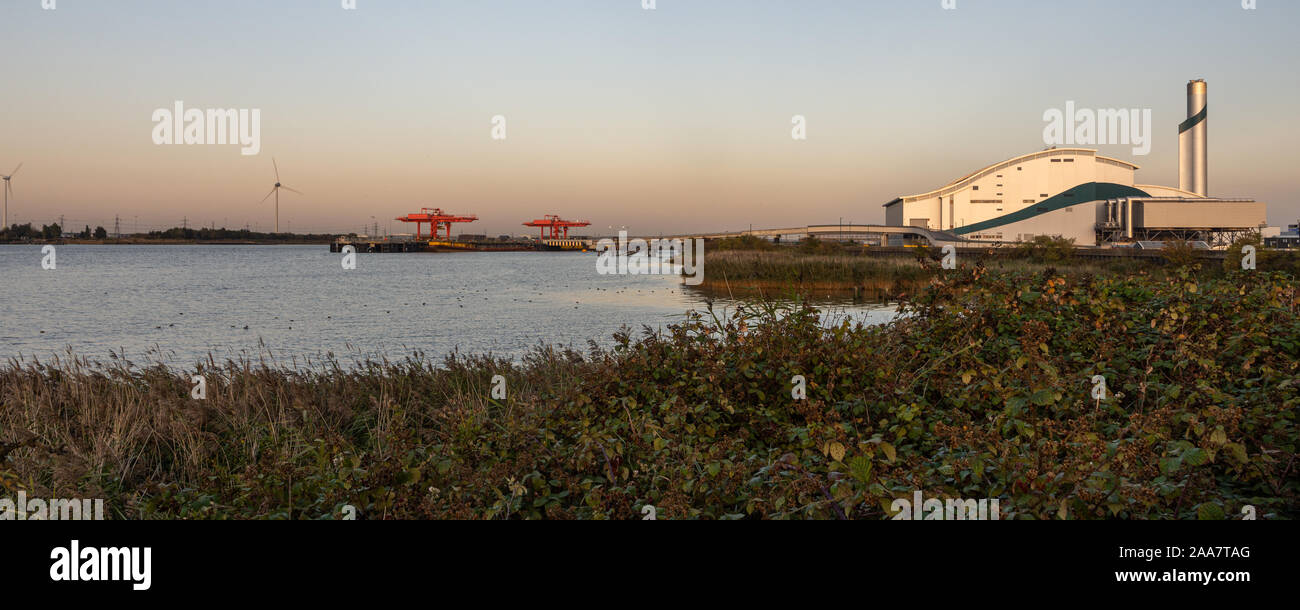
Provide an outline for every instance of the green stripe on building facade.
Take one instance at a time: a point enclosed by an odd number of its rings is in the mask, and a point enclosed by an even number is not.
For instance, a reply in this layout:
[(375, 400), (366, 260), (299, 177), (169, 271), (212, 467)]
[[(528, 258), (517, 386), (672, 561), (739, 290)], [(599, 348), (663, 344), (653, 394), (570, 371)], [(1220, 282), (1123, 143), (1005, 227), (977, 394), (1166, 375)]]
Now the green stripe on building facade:
[(1036, 204), (1030, 205), (1018, 211), (985, 221), (968, 225), (951, 230), (953, 234), (964, 235), (999, 227), (1025, 220), (1071, 206), (1099, 200), (1127, 197), (1150, 197), (1148, 193), (1134, 187), (1113, 183), (1090, 182), (1076, 186), (1064, 192)]

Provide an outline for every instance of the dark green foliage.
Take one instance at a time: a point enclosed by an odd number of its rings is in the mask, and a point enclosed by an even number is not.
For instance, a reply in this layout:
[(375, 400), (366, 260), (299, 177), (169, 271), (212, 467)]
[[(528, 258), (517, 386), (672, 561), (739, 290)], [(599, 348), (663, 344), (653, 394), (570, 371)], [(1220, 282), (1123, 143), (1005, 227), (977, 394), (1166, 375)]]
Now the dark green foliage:
[(327, 234), (306, 234), (257, 232), (241, 229), (237, 230), (224, 228), (189, 228), (176, 227), (163, 231), (150, 231), (146, 236), (151, 239), (173, 240), (228, 241), (295, 241), (305, 243), (322, 243), (333, 241), (335, 236)]
[(1075, 240), (1045, 235), (1038, 235), (1033, 240), (1022, 243), (1017, 246), (1018, 251), (1022, 256), (1039, 263), (1062, 263), (1071, 260), (1074, 255)]
[(752, 251), (771, 250), (780, 246), (769, 240), (751, 235), (742, 235), (742, 236), (710, 241), (706, 243), (706, 252), (710, 253), (734, 250), (747, 250)]
[(856, 246), (848, 247), (839, 241), (823, 240), (811, 235), (799, 241), (798, 250), (805, 254), (839, 254), (851, 249), (861, 249)]
[[(642, 506), (654, 504), (660, 518), (885, 518), (890, 501), (921, 489), (927, 497), (1000, 498), (1002, 518), (1141, 519), (1235, 518), (1248, 503), (1265, 519), (1300, 517), (1296, 414), (1300, 399), (1300, 291), (1290, 275), (1255, 271), (1200, 281), (1184, 272), (1161, 279), (988, 272), (980, 268), (941, 275), (888, 326), (862, 327), (823, 320), (810, 308), (750, 307), (724, 319), (698, 313), (664, 334), (617, 335), (615, 347), (588, 355), (542, 349), (521, 363), (452, 357), (435, 368), (418, 355), (403, 363), (370, 363), (351, 371), (331, 362), (309, 371), (266, 370), (246, 364), (206, 365), (208, 401), (190, 401), (189, 375), (120, 365), (105, 372), (68, 364), (0, 369), (0, 479), (8, 489), (107, 498), (112, 514), (132, 518), (337, 518), (344, 503), (359, 507), (362, 518), (471, 518), (640, 519)], [(1104, 375), (1111, 393), (1103, 402), (1090, 397), (1093, 375)], [(493, 374), (508, 379), (508, 399), (488, 398)], [(791, 398), (792, 376), (807, 378), (807, 400)]]
[(3, 239), (27, 239), (40, 237), (43, 231), (35, 230), (31, 223), (26, 223), (21, 225), (17, 224), (13, 224), (9, 227), (0, 231), (3, 235)]
[(1182, 268), (1191, 267), (1196, 264), (1198, 260), (1197, 251), (1191, 243), (1183, 240), (1171, 240), (1164, 243), (1164, 246), (1160, 252), (1161, 256), (1171, 267), (1178, 268)]

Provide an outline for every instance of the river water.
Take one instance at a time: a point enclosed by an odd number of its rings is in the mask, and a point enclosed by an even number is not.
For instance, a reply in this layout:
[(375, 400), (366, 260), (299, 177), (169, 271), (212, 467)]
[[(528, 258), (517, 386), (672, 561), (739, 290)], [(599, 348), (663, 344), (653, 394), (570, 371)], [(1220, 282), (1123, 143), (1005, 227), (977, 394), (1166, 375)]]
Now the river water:
[[(327, 246), (224, 246), (220, 245), (134, 246), (58, 245), (55, 270), (42, 269), (42, 246), (0, 245), (0, 358), (41, 359), (69, 353), (104, 361), (116, 352), (138, 364), (157, 362), (187, 368), (210, 354), (217, 359), (267, 358), (289, 367), (331, 353), (345, 362), (382, 357), (399, 359), (418, 350), (436, 359), (453, 350), (518, 358), (539, 343), (571, 345), (585, 352), (589, 341), (607, 346), (620, 327), (660, 329), (683, 320), (688, 309), (704, 310), (706, 296), (682, 285), (676, 277), (599, 275), (592, 253), (533, 253), (359, 254), (355, 271), (342, 269), (340, 254), (329, 254)], [(894, 308), (824, 303), (827, 312), (873, 323), (892, 319)], [(715, 309), (733, 308), (737, 304), (721, 299)]]

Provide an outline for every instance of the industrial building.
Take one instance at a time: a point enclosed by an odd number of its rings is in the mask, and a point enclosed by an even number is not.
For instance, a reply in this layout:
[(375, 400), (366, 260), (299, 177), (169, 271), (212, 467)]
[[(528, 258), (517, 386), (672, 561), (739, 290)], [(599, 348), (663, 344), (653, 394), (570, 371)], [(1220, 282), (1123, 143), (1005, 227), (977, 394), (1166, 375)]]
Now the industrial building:
[(1100, 155), (1095, 150), (1083, 148), (1053, 148), (1017, 157), (983, 168), (930, 192), (900, 197), (885, 204), (887, 226), (924, 228), (979, 242), (1021, 242), (1043, 235), (1073, 239), (1078, 246), (1092, 246), (1176, 239), (1207, 242), (1221, 248), (1243, 234), (1256, 232), (1266, 224), (1266, 204), (1251, 199), (1208, 197), (1208, 134), (1206, 81), (1197, 80), (1187, 83), (1188, 117), (1179, 127), (1179, 188), (1136, 183), (1137, 164)]
[(1287, 231), (1278, 231), (1272, 235), (1265, 235), (1263, 241), (1264, 246), (1268, 248), (1285, 249), (1300, 249), (1300, 223), (1288, 225)]

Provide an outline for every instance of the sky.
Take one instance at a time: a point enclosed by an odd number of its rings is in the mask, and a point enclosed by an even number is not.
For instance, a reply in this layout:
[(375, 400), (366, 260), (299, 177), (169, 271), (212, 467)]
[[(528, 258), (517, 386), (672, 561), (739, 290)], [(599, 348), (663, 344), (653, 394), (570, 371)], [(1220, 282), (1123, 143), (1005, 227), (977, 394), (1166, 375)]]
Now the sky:
[[(429, 206), (481, 218), (460, 232), (497, 234), (529, 232), (521, 223), (550, 214), (593, 222), (592, 234), (626, 227), (635, 234), (733, 230), (844, 222), (884, 223), (883, 203), (897, 196), (929, 191), (988, 164), (1043, 149), (1044, 111), (1065, 106), (1152, 110), (1151, 154), (1134, 157), (1131, 145), (1097, 145), (1102, 154), (1136, 162), (1138, 183), (1177, 185), (1177, 125), (1186, 117), (1185, 82), (1199, 77), (1209, 81), (1210, 195), (1256, 198), (1269, 204), (1269, 223), (1282, 226), (1300, 220), (1300, 199), (1295, 194), (1299, 41), (1300, 1), (1261, 0), (1249, 11), (1237, 0), (957, 0), (950, 10), (939, 0), (659, 0), (647, 11), (640, 0), (356, 0), (356, 10), (344, 10), (342, 0), (59, 0), (47, 11), (40, 0), (0, 0), (0, 174), (25, 163), (14, 181), (9, 221), (108, 226), (120, 216), (122, 230), (209, 225), (271, 230), (275, 206), (260, 202), (274, 184), (273, 157), (285, 185), (305, 193), (281, 195), (282, 230), (331, 232), (356, 231), (376, 221), (382, 231), (402, 232), (394, 217)], [(243, 155), (238, 145), (160, 145), (154, 143), (154, 112), (180, 100), (190, 109), (257, 109), (261, 116), (259, 155)], [(792, 139), (792, 117), (805, 117), (807, 139)], [(505, 140), (493, 139), (493, 116), (505, 118)]]

